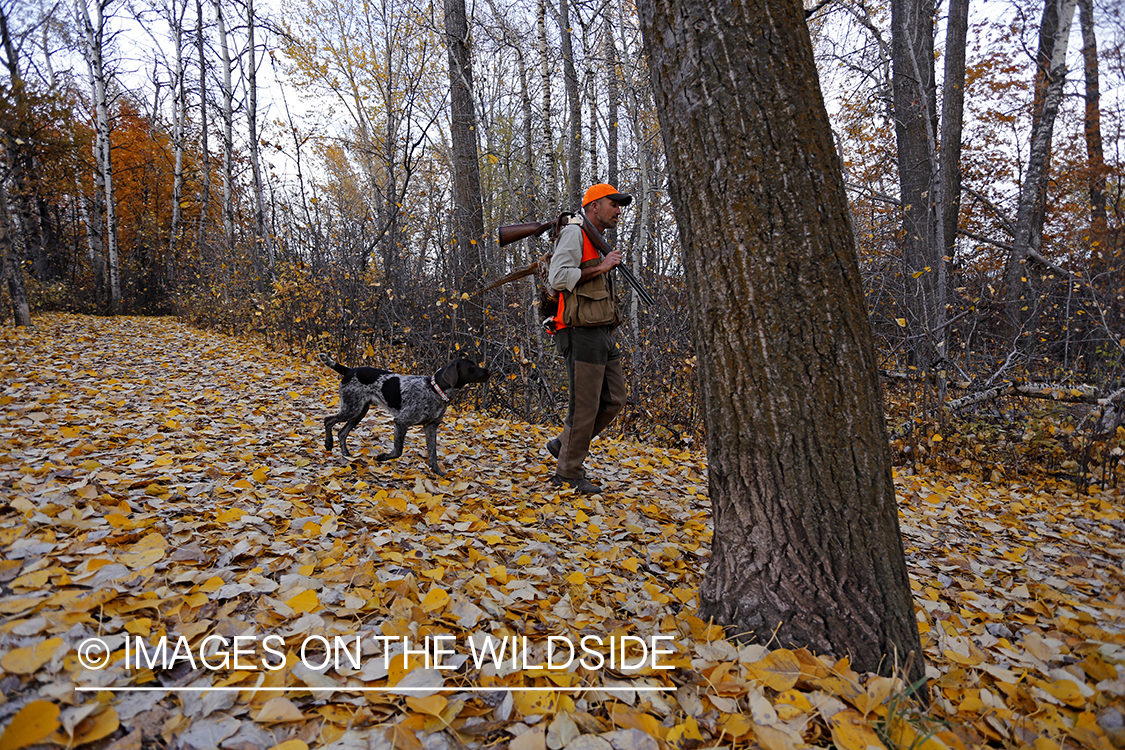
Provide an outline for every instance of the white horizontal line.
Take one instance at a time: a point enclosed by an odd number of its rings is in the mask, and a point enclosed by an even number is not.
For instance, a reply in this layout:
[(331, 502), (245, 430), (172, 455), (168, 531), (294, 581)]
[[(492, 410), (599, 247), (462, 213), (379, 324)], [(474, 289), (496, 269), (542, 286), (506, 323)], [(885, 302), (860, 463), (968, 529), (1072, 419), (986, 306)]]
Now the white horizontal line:
[(564, 692), (660, 692), (677, 691), (678, 687), (600, 687), (592, 686), (570, 687), (461, 687), (449, 686), (427, 687), (320, 687), (300, 686), (284, 687), (225, 686), (221, 687), (76, 687), (75, 690), (81, 692), (198, 692), (221, 691), (256, 692), (308, 692), (323, 691), (346, 692), (380, 692), (395, 693), (418, 692)]

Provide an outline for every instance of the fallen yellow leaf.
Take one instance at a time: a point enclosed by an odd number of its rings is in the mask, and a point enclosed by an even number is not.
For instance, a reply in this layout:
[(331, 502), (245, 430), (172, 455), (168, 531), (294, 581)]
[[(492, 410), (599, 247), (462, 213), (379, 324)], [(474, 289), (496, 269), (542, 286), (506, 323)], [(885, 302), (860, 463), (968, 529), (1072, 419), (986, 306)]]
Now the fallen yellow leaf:
[(299, 708), (288, 699), (282, 696), (278, 696), (267, 701), (253, 718), (254, 722), (266, 724), (302, 721), (306, 718)]
[(54, 637), (29, 646), (18, 648), (5, 654), (0, 660), (0, 666), (6, 671), (15, 674), (29, 675), (35, 673), (48, 661), (53, 658), (58, 649), (62, 644), (62, 638)]
[(286, 601), (286, 604), (297, 613), (312, 612), (320, 608), (319, 598), (314, 590), (305, 590)]
[(866, 750), (870, 748), (884, 749), (885, 746), (871, 727), (857, 711), (847, 709), (835, 713), (827, 722), (830, 728), (833, 741), (839, 750)]
[(14, 715), (0, 738), (0, 750), (17, 750), (40, 742), (45, 739), (60, 727), (58, 719), (60, 711), (56, 704), (44, 700), (36, 700), (27, 704)]

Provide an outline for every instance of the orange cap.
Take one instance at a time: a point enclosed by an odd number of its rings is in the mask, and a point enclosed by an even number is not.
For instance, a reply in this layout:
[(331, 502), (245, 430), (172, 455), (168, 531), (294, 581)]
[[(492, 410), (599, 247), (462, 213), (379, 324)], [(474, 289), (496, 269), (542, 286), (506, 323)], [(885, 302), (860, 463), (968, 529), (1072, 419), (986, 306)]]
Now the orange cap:
[(632, 200), (631, 195), (618, 193), (615, 187), (611, 185), (603, 183), (592, 185), (585, 193), (582, 204), (583, 207), (603, 197), (607, 197), (616, 202), (622, 206), (626, 206), (630, 204)]

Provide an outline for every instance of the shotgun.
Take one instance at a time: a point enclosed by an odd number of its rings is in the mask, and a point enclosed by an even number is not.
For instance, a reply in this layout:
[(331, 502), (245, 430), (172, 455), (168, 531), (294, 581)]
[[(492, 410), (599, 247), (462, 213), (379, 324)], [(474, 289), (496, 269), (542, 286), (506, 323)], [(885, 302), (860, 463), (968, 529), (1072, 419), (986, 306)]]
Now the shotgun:
[[(502, 226), (498, 227), (498, 245), (502, 247), (532, 236), (538, 236), (550, 229), (562, 227), (564, 218), (570, 214), (563, 214), (558, 221), (541, 223), (535, 222)], [(535, 273), (546, 276), (546, 268), (549, 264), (550, 254), (546, 254), (525, 268), (514, 271), (487, 286), (477, 290), (474, 294), (479, 294)]]
[[(557, 221), (540, 223), (536, 222), (502, 226), (498, 230), (498, 242), (501, 247), (531, 236), (538, 236), (553, 228), (558, 232), (568, 220), (571, 214), (563, 214)], [(602, 258), (611, 251), (604, 238), (584, 214), (580, 214), (582, 219), (582, 227), (591, 243)], [(621, 264), (615, 267), (644, 302), (649, 305), (655, 304), (654, 298), (644, 288), (626, 265)], [(487, 290), (534, 273), (542, 258), (526, 268), (512, 273), (481, 291)]]
[(535, 222), (503, 226), (498, 227), (498, 241), (500, 248), (531, 236), (538, 236), (550, 229), (559, 225), (560, 221), (540, 223)]

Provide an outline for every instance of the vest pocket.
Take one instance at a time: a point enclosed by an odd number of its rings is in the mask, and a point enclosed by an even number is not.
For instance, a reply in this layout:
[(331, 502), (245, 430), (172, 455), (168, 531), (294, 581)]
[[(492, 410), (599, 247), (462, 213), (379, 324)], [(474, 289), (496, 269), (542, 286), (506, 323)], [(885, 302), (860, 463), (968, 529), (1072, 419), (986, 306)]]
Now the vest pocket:
[(604, 288), (604, 283), (598, 284), (596, 278), (593, 282), (578, 286), (572, 294), (568, 294), (564, 304), (564, 325), (589, 326), (614, 325), (619, 324), (616, 305), (609, 291)]

